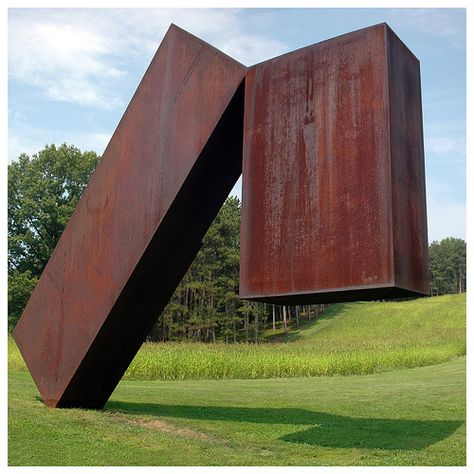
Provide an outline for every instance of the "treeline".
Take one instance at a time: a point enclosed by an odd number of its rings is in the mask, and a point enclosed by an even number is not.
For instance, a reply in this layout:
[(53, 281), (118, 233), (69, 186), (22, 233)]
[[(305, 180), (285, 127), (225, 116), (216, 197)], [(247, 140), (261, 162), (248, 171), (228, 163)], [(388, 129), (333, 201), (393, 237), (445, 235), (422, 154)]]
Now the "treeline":
[[(236, 197), (230, 197), (226, 201), (205, 237), (200, 251), (164, 311), (159, 317), (148, 338), (159, 341), (176, 340), (218, 341), (233, 342), (240, 341), (257, 342), (264, 329), (284, 334), (291, 328), (315, 318), (325, 309), (324, 305), (300, 306), (281, 306), (245, 301), (238, 299), (240, 203)], [(47, 146), (32, 158), (24, 154), (8, 166), (8, 325), (11, 330), (19, 317), (90, 177), (99, 159), (94, 152), (81, 152), (76, 147), (64, 144), (59, 147)], [(463, 291), (466, 287), (466, 244), (462, 239), (448, 238), (430, 245), (430, 268), (431, 290), (434, 295)]]
[(429, 247), (429, 265), (431, 293), (433, 296), (451, 293), (461, 293), (466, 291), (466, 243), (463, 239), (457, 238), (449, 237), (439, 241), (433, 241)]

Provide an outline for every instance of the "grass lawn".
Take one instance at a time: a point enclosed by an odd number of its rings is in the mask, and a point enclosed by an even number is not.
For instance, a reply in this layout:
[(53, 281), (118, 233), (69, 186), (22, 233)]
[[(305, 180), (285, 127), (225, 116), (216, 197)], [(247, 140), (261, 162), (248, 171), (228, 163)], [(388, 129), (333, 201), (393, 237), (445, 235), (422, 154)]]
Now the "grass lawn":
[(465, 357), (459, 357), (438, 365), (378, 373), (370, 375), (244, 380), (122, 381), (103, 411), (47, 409), (39, 399), (36, 389), (28, 373), (16, 370), (9, 371), (9, 465), (461, 465), (465, 464)]

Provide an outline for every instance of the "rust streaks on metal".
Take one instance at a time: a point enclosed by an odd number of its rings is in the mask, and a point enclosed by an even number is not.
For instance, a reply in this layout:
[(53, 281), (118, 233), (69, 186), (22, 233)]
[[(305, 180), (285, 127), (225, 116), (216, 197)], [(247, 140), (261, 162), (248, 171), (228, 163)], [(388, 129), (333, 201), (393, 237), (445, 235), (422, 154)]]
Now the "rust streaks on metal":
[(354, 32), (298, 50), (251, 67), (247, 74), (245, 98), (243, 188), (240, 294), (243, 298), (290, 304), (394, 297), (427, 292), (426, 224), (423, 143), (421, 121), (421, 103), (418, 62), (384, 23)]
[(244, 66), (174, 25), (169, 29), (122, 118), (36, 287), (14, 332), (14, 337), (46, 404), (53, 406), (102, 406), (107, 400), (198, 251), (205, 232), (241, 173), (241, 163)]

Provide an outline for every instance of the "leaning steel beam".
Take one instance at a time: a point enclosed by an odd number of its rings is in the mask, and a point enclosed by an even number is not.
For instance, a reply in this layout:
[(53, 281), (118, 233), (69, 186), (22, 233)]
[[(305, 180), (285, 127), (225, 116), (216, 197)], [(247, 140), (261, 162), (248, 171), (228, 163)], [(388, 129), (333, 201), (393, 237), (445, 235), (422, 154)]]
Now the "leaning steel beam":
[(419, 61), (384, 23), (313, 45), (250, 67), (246, 77), (241, 240), (240, 296), (248, 299), (285, 304), (299, 304), (401, 297), (428, 293), (426, 207)]
[(78, 205), (60, 239), (14, 331), (14, 337), (46, 405), (54, 407), (100, 407), (104, 405), (171, 296), (200, 247), (203, 236), (241, 173), (244, 66), (190, 34), (171, 25), (104, 153)]

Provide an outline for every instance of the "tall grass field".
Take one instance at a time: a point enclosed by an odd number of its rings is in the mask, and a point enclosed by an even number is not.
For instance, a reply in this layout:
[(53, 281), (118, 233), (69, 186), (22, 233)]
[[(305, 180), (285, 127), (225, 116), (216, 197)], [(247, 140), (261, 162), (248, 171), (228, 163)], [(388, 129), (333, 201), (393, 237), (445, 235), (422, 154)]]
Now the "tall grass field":
[[(235, 379), (244, 379), (367, 374), (399, 368), (411, 368), (441, 363), (466, 353), (465, 333), (466, 329), (466, 294), (425, 298), (401, 302), (361, 302), (331, 305), (315, 322), (298, 331), (291, 332), (285, 342), (264, 342), (259, 344), (145, 343), (126, 372), (123, 380)], [(9, 340), (9, 369), (22, 371), (26, 368), (15, 344)]]

